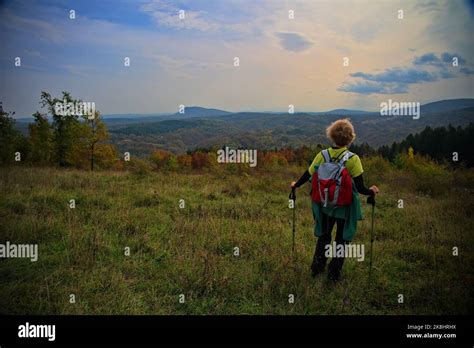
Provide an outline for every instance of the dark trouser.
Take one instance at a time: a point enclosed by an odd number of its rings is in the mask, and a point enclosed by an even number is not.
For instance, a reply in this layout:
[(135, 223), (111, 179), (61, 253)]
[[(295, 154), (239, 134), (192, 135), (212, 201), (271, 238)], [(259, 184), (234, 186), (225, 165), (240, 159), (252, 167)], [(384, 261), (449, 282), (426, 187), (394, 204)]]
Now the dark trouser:
[[(331, 246), (332, 238), (332, 230), (335, 224), (337, 225), (336, 230), (336, 236), (335, 240), (337, 245), (342, 244), (347, 244), (348, 242), (343, 239), (343, 233), (345, 220), (332, 217), (322, 213), (322, 219), (321, 223), (322, 227), (322, 235), (318, 238), (312, 264), (312, 269), (314, 273), (319, 273), (323, 271), (327, 260), (326, 254), (326, 244)], [(339, 278), (344, 261), (344, 257), (333, 257), (330, 262), (328, 268), (328, 274), (330, 277)]]

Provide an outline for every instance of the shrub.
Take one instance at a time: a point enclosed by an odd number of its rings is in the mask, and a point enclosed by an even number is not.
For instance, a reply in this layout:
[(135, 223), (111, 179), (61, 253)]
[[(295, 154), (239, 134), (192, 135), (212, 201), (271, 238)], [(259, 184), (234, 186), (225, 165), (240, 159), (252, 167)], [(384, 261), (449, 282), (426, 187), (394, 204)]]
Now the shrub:
[(368, 173), (363, 177), (370, 177), (371, 181), (378, 181), (382, 180), (387, 177), (387, 175), (391, 172), (393, 168), (389, 161), (379, 156), (374, 157), (362, 158), (362, 163), (365, 173)]
[(452, 184), (453, 178), (452, 172), (446, 169), (444, 165), (436, 163), (428, 158), (417, 155), (411, 156), (404, 154), (400, 154), (396, 156), (395, 162), (397, 167), (403, 171), (412, 176), (413, 187), (416, 191), (433, 196), (440, 195), (446, 192)]
[(155, 150), (150, 157), (150, 160), (152, 164), (156, 170), (176, 170), (178, 167), (178, 163), (175, 155), (169, 152), (161, 150)]
[(263, 166), (271, 168), (283, 166), (288, 166), (288, 162), (284, 155), (278, 152), (272, 151), (271, 151), (264, 154), (262, 159), (263, 161)]
[(152, 169), (152, 167), (148, 161), (135, 157), (134, 157), (130, 159), (130, 161), (125, 161), (125, 168), (131, 171), (132, 173), (140, 175), (145, 175), (150, 173)]
[(322, 149), (319, 148), (315, 151), (308, 147), (304, 146), (299, 148), (294, 151), (294, 160), (297, 165), (302, 166), (309, 166), (309, 165), (313, 159), (316, 153)]
[(474, 169), (470, 168), (472, 169), (455, 170), (453, 174), (453, 183), (456, 187), (460, 187), (465, 189), (474, 190)]
[(192, 154), (191, 159), (191, 164), (193, 169), (199, 169), (208, 168), (212, 167), (212, 164), (211, 159), (208, 153), (202, 152), (196, 152)]
[(108, 144), (97, 144), (94, 157), (94, 161), (98, 168), (104, 169), (108, 169), (113, 168), (117, 161), (118, 156), (116, 147), (112, 145)]
[(192, 164), (192, 157), (189, 155), (187, 154), (177, 155), (177, 162), (179, 167), (182, 168), (191, 168)]
[(286, 159), (287, 163), (293, 163), (295, 159), (295, 153), (293, 149), (289, 148), (284, 148), (279, 151), (279, 155), (280, 154)]

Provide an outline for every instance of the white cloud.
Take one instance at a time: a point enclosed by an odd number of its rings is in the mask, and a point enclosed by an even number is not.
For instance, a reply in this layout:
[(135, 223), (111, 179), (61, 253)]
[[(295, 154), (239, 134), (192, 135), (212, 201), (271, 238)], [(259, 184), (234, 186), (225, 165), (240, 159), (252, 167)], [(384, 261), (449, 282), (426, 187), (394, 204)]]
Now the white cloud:
[[(190, 30), (194, 29), (205, 32), (213, 32), (217, 31), (222, 27), (215, 20), (211, 19), (209, 15), (204, 11), (185, 10), (179, 7), (175, 4), (169, 1), (161, 0), (154, 0), (139, 7), (144, 12), (150, 15), (158, 26), (164, 26), (177, 29), (186, 29)], [(182, 9), (184, 12), (184, 18), (179, 18), (179, 13)]]

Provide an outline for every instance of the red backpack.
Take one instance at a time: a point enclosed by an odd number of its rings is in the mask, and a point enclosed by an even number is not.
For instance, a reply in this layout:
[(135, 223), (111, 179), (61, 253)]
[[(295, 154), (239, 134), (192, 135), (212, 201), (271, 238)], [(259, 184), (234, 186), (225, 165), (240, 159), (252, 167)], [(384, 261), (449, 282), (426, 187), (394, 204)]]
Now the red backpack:
[(312, 179), (312, 187), (311, 196), (313, 201), (321, 204), (326, 207), (346, 206), (352, 204), (352, 180), (348, 170), (345, 166), (345, 162), (354, 155), (354, 154), (347, 150), (342, 153), (342, 159), (338, 160), (341, 155), (333, 161), (330, 156), (328, 149), (321, 151), (324, 161), (313, 174)]

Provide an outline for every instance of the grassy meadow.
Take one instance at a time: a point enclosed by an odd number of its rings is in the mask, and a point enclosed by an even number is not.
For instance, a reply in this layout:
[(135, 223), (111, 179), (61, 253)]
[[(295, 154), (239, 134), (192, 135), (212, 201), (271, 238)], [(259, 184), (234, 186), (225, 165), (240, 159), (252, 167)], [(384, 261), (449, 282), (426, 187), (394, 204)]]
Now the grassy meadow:
[[(473, 171), (466, 169), (452, 171), (429, 163), (393, 165), (379, 158), (363, 159), (366, 185), (377, 184), (382, 191), (377, 200), (372, 276), (369, 280), (370, 226), (370, 208), (362, 198), (364, 220), (360, 221), (354, 243), (365, 243), (365, 261), (346, 259), (341, 282), (334, 284), (326, 281), (326, 274), (312, 279), (309, 269), (315, 246), (308, 183), (297, 191), (296, 212), (297, 225), (296, 256), (292, 256), (291, 211), (288, 207), (289, 182), (300, 176), (305, 168), (282, 167), (264, 171), (225, 171), (179, 172), (87, 171), (16, 166), (0, 169), (0, 243), (39, 243), (39, 257), (37, 263), (26, 259), (0, 259), (0, 312), (4, 314), (354, 314), (468, 314), (473, 310), (473, 285), (474, 225), (472, 220), (474, 179)], [(76, 199), (76, 209), (69, 209), (70, 199)], [(295, 303), (289, 303), (289, 293), (295, 296)], [(76, 303), (70, 304), (70, 294), (74, 294)], [(398, 199), (403, 199), (403, 209), (398, 208)], [(234, 256), (234, 247), (239, 247), (240, 255)], [(398, 294), (403, 294), (404, 302), (398, 303)], [(185, 207), (180, 209), (179, 199), (184, 199)], [(185, 302), (180, 304), (180, 294), (185, 294)], [(455, 245), (460, 256), (452, 256)], [(125, 255), (125, 247), (130, 247), (130, 256)]]

